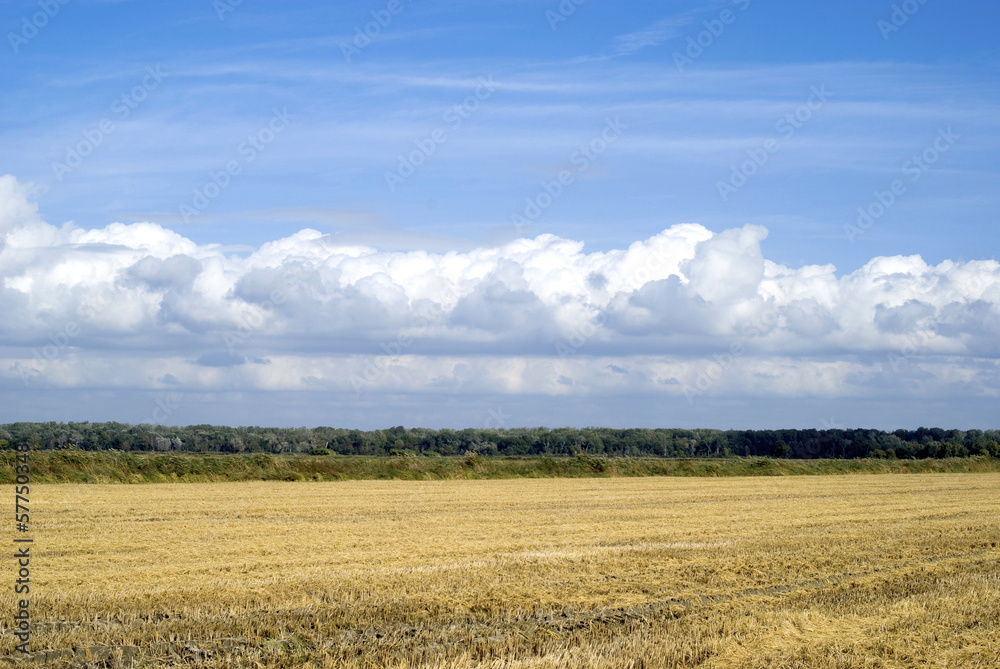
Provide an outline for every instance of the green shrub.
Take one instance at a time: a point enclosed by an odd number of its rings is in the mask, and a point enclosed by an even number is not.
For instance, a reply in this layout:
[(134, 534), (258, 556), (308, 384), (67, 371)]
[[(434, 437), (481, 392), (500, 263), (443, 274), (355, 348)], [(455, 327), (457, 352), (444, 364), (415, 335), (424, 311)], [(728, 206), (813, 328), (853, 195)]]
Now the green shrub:
[(583, 452), (578, 452), (575, 457), (578, 462), (588, 467), (595, 472), (604, 472), (607, 467), (607, 459), (595, 457)]

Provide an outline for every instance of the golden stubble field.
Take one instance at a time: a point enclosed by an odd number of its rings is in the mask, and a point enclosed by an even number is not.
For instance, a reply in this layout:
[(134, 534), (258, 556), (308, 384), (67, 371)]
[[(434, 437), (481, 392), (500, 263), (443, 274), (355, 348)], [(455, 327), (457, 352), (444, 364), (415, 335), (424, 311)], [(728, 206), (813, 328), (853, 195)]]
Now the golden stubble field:
[[(33, 651), (58, 650), (33, 659), (49, 666), (580, 667), (1000, 667), (1000, 473), (688, 479), (656, 478), (115, 485), (41, 485), (32, 487), (33, 554), (32, 567)], [(3, 617), (3, 654), (13, 653), (9, 616)], [(14, 611), (13, 589), (2, 588), (3, 610)]]

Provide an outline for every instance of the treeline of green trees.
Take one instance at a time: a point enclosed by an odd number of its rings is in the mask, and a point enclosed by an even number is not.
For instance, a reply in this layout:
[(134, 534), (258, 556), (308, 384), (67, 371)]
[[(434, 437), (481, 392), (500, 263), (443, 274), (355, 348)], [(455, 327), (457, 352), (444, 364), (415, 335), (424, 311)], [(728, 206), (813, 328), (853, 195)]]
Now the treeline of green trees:
[(562, 428), (466, 429), (458, 430), (397, 427), (368, 431), (327, 427), (301, 428), (237, 427), (202, 425), (179, 427), (143, 424), (71, 422), (21, 423), (0, 424), (0, 448), (14, 448), (25, 443), (34, 449), (76, 448), (91, 451), (102, 450), (243, 453), (297, 453), (359, 455), (456, 455), (474, 453), (488, 456), (557, 455), (696, 457), (759, 456), (794, 458), (937, 458), (987, 455), (1000, 458), (1000, 430), (946, 430), (934, 427), (888, 432), (870, 429), (766, 430)]

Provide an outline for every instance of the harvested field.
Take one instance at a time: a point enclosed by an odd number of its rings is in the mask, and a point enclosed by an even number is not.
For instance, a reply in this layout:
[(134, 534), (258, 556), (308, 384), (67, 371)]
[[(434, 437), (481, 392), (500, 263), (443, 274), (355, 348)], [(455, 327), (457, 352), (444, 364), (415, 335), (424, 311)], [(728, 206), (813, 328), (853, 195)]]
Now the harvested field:
[[(543, 479), (425, 481), (257, 482), (138, 485), (33, 485), (32, 593), (34, 661), (53, 666), (78, 666), (89, 652), (90, 666), (539, 667), (1000, 667), (1000, 473), (799, 477)], [(4, 617), (3, 655), (14, 653), (9, 617)], [(7, 586), (2, 595), (4, 610), (14, 611), (14, 592)]]

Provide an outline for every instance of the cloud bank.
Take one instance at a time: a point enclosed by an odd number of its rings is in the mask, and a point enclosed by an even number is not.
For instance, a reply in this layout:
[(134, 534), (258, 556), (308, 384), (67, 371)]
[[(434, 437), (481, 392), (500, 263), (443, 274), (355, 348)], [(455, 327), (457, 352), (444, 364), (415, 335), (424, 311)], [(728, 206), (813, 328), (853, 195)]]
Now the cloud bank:
[(113, 389), (198, 391), (327, 391), (357, 398), (385, 393), (449, 396), (480, 394), (571, 396), (652, 395), (698, 403), (703, 397), (772, 397), (959, 396), (998, 397), (1000, 386), (1000, 264), (994, 261), (925, 263), (919, 256), (878, 257), (842, 276), (833, 265), (785, 267), (763, 257), (766, 228), (750, 225), (715, 233), (698, 224), (675, 225), (617, 251), (586, 253), (583, 243), (548, 234), (464, 252), (390, 252), (344, 244), (309, 228), (241, 254), (220, 245), (200, 245), (155, 223), (113, 224), (94, 230), (48, 224), (39, 217), (28, 187), (9, 175), (0, 178), (0, 381), (6, 389)]

